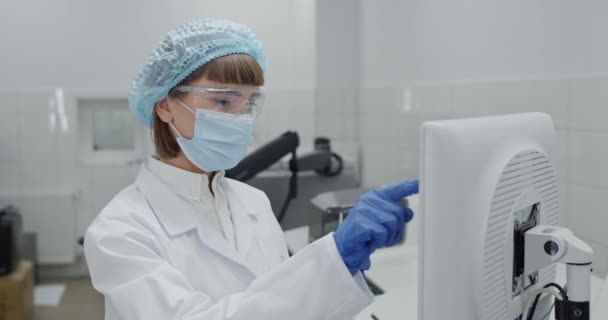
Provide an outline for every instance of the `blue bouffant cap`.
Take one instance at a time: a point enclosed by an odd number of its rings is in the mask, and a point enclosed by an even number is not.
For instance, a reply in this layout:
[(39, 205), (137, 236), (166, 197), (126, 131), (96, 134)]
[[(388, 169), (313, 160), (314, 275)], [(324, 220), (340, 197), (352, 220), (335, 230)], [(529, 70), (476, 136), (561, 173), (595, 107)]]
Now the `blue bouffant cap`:
[(156, 102), (164, 98), (172, 88), (189, 76), (195, 70), (214, 59), (233, 54), (246, 54), (254, 58), (264, 71), (266, 66), (261, 43), (249, 27), (228, 20), (218, 19), (200, 19), (182, 25), (167, 34), (160, 43), (159, 47), (152, 52), (142, 69), (132, 82), (128, 94), (129, 106), (139, 120), (150, 128), (152, 124), (154, 106)]

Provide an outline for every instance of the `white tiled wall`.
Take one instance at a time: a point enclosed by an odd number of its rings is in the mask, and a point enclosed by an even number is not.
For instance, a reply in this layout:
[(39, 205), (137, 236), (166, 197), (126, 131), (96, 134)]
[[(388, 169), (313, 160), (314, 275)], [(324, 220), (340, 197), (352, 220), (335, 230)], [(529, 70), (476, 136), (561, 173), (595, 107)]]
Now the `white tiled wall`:
[(264, 104), (263, 111), (257, 119), (254, 134), (254, 147), (260, 146), (279, 136), (289, 130), (296, 131), (300, 138), (300, 142), (302, 146), (311, 147), (315, 129), (315, 90), (309, 89), (303, 90), (291, 90), (265, 91), (266, 98)]
[[(0, 97), (7, 103), (0, 108), (1, 125), (0, 144), (2, 150), (0, 157), (0, 169), (3, 173), (3, 178), (0, 182), (0, 189), (7, 193), (15, 193), (25, 189), (64, 188), (71, 184), (71, 176), (66, 171), (73, 163), (73, 157), (69, 148), (63, 141), (73, 139), (73, 134), (61, 132), (58, 127), (51, 128), (49, 118), (49, 101), (53, 96), (53, 92), (46, 92), (42, 91), (29, 93), (21, 92), (1, 92)], [(5, 174), (8, 179), (3, 179)]]
[[(80, 160), (77, 140), (78, 136), (77, 114), (76, 105), (65, 103), (65, 111), (68, 123), (67, 130), (62, 130), (58, 121), (53, 128), (51, 118), (56, 111), (48, 105), (56, 98), (54, 90), (23, 91), (0, 91), (0, 99), (4, 102), (0, 109), (0, 196), (4, 203), (9, 203), (11, 198), (27, 197), (36, 194), (76, 194), (78, 208), (76, 214), (76, 235), (82, 235), (99, 210), (121, 189), (133, 181), (137, 171), (136, 166), (88, 166)], [(47, 208), (37, 208), (42, 212)]]
[(571, 80), (571, 89), (572, 113), (571, 126), (573, 129), (586, 130), (593, 130), (608, 131), (608, 77), (594, 77), (590, 78), (582, 78)]
[(365, 88), (361, 90), (360, 109), (360, 135), (363, 163), (363, 184), (370, 186), (380, 185), (402, 179), (415, 178), (417, 174), (419, 125), (425, 120), (470, 117), (526, 112), (544, 112), (552, 116), (556, 127), (558, 146), (557, 161), (560, 167), (562, 195), (563, 221), (596, 249), (596, 270), (604, 275), (608, 270), (608, 206), (605, 200), (608, 196), (608, 98), (608, 76), (511, 80), (475, 81), (382, 88)]
[(569, 194), (569, 225), (588, 240), (594, 249), (598, 268), (605, 273), (608, 265), (608, 208), (606, 201), (608, 197), (608, 169), (606, 165), (608, 161), (608, 77), (591, 77), (571, 80), (571, 105), (570, 140), (568, 188)]
[(0, 134), (0, 144), (1, 148), (0, 155), (0, 175), (3, 179), (0, 179), (0, 190), (8, 191), (21, 189), (21, 174), (22, 168), (19, 164), (20, 160), (20, 147), (18, 139), (19, 135), (18, 117), (17, 114), (18, 94), (10, 92), (1, 92), (0, 97), (5, 102), (0, 109), (0, 130), (3, 134)]
[[(314, 121), (315, 129), (315, 136), (323, 136), (331, 139), (332, 149), (337, 152), (342, 156), (351, 160), (357, 159), (359, 152), (359, 148), (358, 144), (360, 128), (359, 124), (358, 107), (359, 94), (357, 89), (353, 88), (320, 88), (315, 91), (315, 105), (314, 103), (315, 115)], [(326, 69), (325, 73), (329, 72)]]
[(350, 159), (355, 159), (358, 152), (358, 122), (357, 105), (358, 94), (356, 89), (304, 89), (300, 90), (289, 90), (267, 91), (263, 111), (256, 121), (254, 136), (254, 146), (260, 146), (277, 137), (288, 130), (297, 132), (300, 139), (300, 152), (310, 151), (314, 146), (314, 138), (320, 136), (325, 136), (331, 139), (332, 149)]

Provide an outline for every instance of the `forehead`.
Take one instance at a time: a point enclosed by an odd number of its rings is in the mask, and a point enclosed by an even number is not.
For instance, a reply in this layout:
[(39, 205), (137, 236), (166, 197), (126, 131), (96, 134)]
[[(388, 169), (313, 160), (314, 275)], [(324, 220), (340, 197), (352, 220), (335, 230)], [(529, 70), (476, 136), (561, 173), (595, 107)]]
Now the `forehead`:
[(191, 86), (195, 87), (212, 88), (221, 89), (225, 88), (244, 89), (248, 90), (255, 89), (259, 89), (259, 86), (230, 83), (219, 82), (210, 80), (205, 77), (203, 77), (189, 84)]

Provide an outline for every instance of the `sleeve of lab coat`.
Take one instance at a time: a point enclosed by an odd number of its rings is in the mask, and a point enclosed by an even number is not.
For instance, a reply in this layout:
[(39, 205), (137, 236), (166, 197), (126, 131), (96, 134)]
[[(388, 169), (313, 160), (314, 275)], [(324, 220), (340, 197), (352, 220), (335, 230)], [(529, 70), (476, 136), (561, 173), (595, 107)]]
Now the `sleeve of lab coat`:
[(136, 228), (124, 221), (98, 221), (88, 230), (85, 243), (85, 252), (94, 287), (105, 296), (107, 306), (118, 319), (193, 319), (205, 320), (234, 319), (290, 319), (294, 320), (327, 319), (351, 319), (372, 302), (373, 296), (360, 273), (353, 277), (345, 266), (338, 252), (331, 234), (311, 244), (253, 281), (247, 290), (225, 297), (214, 303), (205, 292), (194, 290), (185, 277), (160, 256), (160, 247), (151, 232)]

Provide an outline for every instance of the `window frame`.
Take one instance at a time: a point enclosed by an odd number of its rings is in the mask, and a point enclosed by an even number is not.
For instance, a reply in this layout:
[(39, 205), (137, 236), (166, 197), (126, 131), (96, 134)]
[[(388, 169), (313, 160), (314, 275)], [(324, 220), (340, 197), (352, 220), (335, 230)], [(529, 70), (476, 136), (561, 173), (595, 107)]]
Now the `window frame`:
[[(129, 109), (127, 97), (120, 95), (105, 94), (107, 95), (81, 95), (76, 98), (77, 113), (78, 113), (79, 136), (78, 149), (81, 156), (81, 161), (86, 165), (134, 165), (143, 162), (146, 151), (146, 129), (137, 122), (134, 116), (131, 115), (131, 119), (134, 130), (134, 148), (129, 150), (94, 150), (93, 145), (93, 111), (99, 108)], [(117, 100), (121, 106), (117, 106)], [(104, 102), (108, 103), (104, 106)]]

